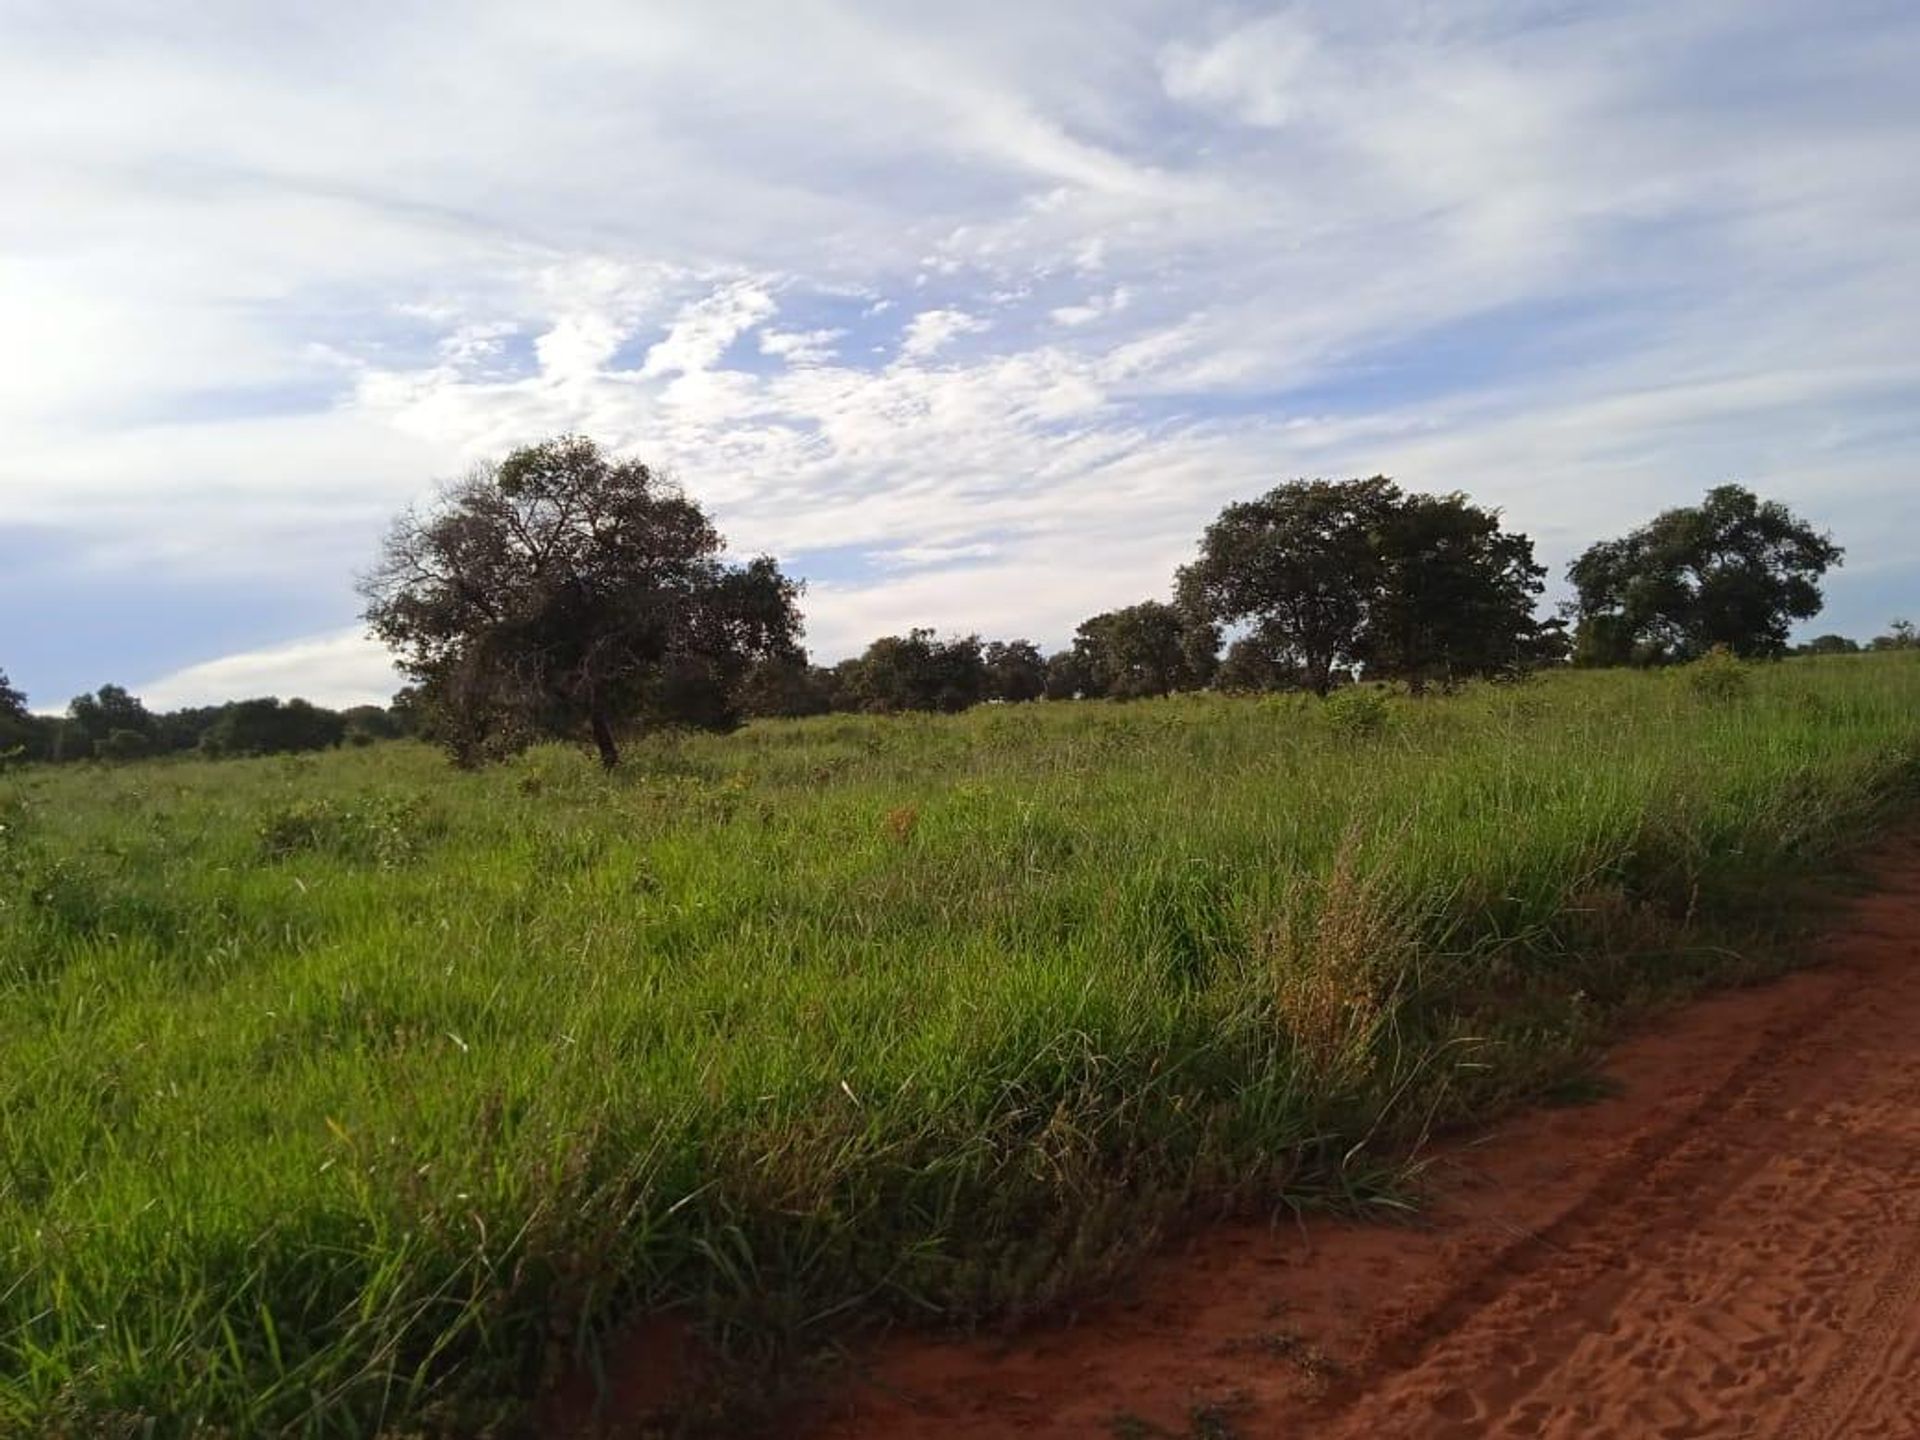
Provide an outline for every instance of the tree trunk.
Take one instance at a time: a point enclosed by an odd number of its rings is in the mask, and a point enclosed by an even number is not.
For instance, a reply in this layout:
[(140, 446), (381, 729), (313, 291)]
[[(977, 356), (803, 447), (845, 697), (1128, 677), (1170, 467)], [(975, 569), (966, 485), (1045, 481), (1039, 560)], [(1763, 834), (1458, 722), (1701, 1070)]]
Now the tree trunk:
[(603, 710), (596, 704), (590, 711), (590, 726), (603, 768), (610, 771), (618, 765), (619, 755), (611, 727)]

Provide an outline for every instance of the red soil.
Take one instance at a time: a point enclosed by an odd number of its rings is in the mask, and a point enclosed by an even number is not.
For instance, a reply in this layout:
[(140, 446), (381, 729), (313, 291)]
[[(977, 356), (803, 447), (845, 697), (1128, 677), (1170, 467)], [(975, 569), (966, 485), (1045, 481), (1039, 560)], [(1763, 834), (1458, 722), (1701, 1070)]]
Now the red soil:
[(1000, 1344), (899, 1340), (874, 1355), (818, 1429), (814, 1440), (977, 1440), (981, 1437), (1453, 1437), (1920, 1437), (1920, 842), (1891, 845), (1878, 868), (1882, 890), (1849, 906), (1817, 969), (1687, 1006), (1616, 1050), (1606, 1070), (1619, 1092), (1589, 1107), (1533, 1112), (1439, 1158), (1420, 1229), (1332, 1222), (1214, 1229), (1149, 1264), (1133, 1299)]

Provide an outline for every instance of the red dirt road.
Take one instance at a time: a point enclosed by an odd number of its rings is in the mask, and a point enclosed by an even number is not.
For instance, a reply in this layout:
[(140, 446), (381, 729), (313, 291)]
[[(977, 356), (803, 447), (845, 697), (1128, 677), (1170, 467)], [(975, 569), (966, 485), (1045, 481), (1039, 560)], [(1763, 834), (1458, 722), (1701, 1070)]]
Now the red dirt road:
[(1620, 1091), (1592, 1106), (1530, 1113), (1438, 1162), (1421, 1229), (1329, 1223), (1213, 1230), (1149, 1265), (1134, 1299), (998, 1345), (901, 1342), (873, 1357), (816, 1440), (968, 1440), (1011, 1435), (1057, 1437), (1620, 1437), (1920, 1437), (1920, 840), (1891, 844), (1875, 868), (1883, 889), (1846, 907), (1816, 969), (1688, 1006), (1617, 1049), (1605, 1069)]

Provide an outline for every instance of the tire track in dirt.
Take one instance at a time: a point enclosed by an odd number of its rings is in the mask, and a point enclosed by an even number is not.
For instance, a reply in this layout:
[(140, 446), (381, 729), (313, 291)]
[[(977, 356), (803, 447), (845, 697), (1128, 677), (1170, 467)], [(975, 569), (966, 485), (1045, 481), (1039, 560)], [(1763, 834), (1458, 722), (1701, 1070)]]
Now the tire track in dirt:
[(816, 1433), (820, 1438), (1183, 1435), (1386, 1437), (1779, 1437), (1783, 1440), (1920, 1436), (1920, 841), (1890, 843), (1875, 868), (1881, 889), (1847, 905), (1816, 969), (1690, 1005), (1616, 1050), (1609, 1067), (1620, 1093), (1587, 1109), (1535, 1112), (1440, 1158), (1433, 1211), (1419, 1232), (1324, 1221), (1300, 1228), (1219, 1227), (1144, 1267), (1135, 1298), (997, 1345), (902, 1341), (884, 1348)]

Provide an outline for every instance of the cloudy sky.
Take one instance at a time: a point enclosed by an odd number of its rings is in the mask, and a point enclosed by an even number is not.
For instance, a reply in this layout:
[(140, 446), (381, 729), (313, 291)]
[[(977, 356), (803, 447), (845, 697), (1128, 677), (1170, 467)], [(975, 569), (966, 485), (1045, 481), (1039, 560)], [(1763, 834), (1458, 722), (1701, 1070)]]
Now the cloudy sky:
[(1500, 505), (1557, 569), (1585, 543), (1733, 478), (1794, 504), (1849, 548), (1820, 627), (1867, 635), (1920, 606), (1920, 83), (1920, 5), (1839, 0), (1225, 4), (1122, 0), (503, 3), (0, 0), (0, 663), (41, 707), (111, 680), (162, 706), (267, 692), (341, 703), (386, 696), (395, 679), (359, 629), (353, 584), (393, 513), (483, 456), (569, 429), (673, 468), (743, 553), (770, 551), (808, 581), (809, 645), (827, 660), (910, 624), (1059, 643), (1088, 612), (1160, 594), (1217, 507), (1291, 477), (1378, 473)]

